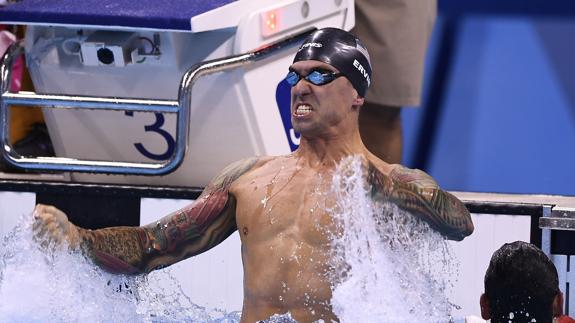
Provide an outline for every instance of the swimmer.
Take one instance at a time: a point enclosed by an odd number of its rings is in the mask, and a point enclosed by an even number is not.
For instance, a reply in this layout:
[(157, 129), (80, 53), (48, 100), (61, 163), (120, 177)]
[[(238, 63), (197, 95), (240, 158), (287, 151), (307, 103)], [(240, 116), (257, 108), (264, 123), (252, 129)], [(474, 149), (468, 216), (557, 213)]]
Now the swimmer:
[(480, 296), (480, 305), (482, 317), (494, 323), (520, 322), (559, 323), (573, 323), (575, 320), (563, 314), (563, 294), (559, 288), (559, 281), (557, 271), (554, 264), (542, 251), (532, 244), (521, 241), (516, 241), (512, 243), (506, 243), (493, 254), (486, 272), (484, 281), (485, 293)]
[(296, 151), (286, 156), (250, 158), (233, 163), (216, 176), (194, 203), (149, 225), (138, 227), (114, 227), (91, 231), (78, 227), (69, 222), (66, 215), (54, 207), (39, 204), (34, 211), (36, 235), (67, 241), (72, 248), (79, 248), (103, 268), (111, 272), (131, 274), (147, 273), (204, 252), (217, 245), (238, 229), (241, 238), (244, 273), (244, 294), (242, 322), (254, 322), (266, 319), (275, 314), (290, 313), (295, 320), (302, 322), (338, 320), (331, 307), (330, 254), (330, 236), (338, 229), (329, 213), (329, 199), (317, 191), (327, 191), (330, 177), (339, 161), (350, 155), (360, 156), (365, 164), (373, 198), (394, 203), (425, 221), (448, 239), (459, 240), (472, 233), (473, 225), (468, 211), (458, 199), (439, 188), (433, 179), (424, 172), (386, 163), (369, 152), (362, 142), (358, 128), (358, 115), (370, 82), (372, 68), (367, 51), (355, 36), (341, 29), (327, 28), (313, 32), (304, 42), (297, 53), (285, 79), (291, 86), (291, 118), (294, 129), (301, 134), (301, 143)]

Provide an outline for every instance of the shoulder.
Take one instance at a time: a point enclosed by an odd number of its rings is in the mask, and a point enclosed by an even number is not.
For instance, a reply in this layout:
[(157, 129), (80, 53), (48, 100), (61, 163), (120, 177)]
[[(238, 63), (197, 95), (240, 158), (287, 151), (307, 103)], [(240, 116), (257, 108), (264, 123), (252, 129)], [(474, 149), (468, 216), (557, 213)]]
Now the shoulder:
[(395, 165), (391, 165), (392, 167), (390, 174), (390, 177), (395, 181), (407, 184), (413, 184), (419, 187), (424, 188), (437, 188), (437, 184), (435, 180), (429, 175), (421, 170), (408, 168), (402, 165), (397, 164)]
[(274, 159), (274, 157), (269, 157), (252, 157), (243, 159), (232, 163), (227, 166), (212, 180), (210, 184), (213, 188), (218, 189), (224, 187), (228, 187), (235, 181), (243, 175), (260, 167), (270, 161)]
[(369, 173), (371, 179), (380, 185), (408, 185), (419, 190), (429, 190), (427, 189), (435, 190), (439, 188), (435, 180), (428, 174), (418, 169), (412, 169), (399, 164), (388, 164), (384, 162), (379, 163), (372, 160), (369, 161)]
[(380, 159), (376, 158), (368, 158), (369, 169), (373, 172), (379, 173), (389, 177), (396, 181), (407, 183), (419, 182), (432, 181), (434, 184), (435, 182), (430, 175), (418, 169), (412, 169), (404, 166), (400, 164), (390, 164)]

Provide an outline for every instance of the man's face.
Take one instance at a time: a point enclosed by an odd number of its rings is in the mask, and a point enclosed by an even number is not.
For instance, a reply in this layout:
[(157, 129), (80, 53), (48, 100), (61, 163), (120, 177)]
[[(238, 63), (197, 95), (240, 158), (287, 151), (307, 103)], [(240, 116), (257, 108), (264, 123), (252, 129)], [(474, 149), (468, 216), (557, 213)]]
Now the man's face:
[(347, 78), (343, 77), (338, 77), (329, 83), (322, 85), (315, 85), (303, 78), (313, 71), (318, 71), (322, 73), (340, 73), (337, 69), (330, 65), (319, 61), (309, 60), (294, 63), (289, 69), (302, 76), (302, 77), (296, 85), (292, 87), (291, 94), (291, 119), (294, 130), (309, 138), (324, 135), (336, 135), (341, 132), (341, 128), (357, 122), (357, 115), (351, 115), (357, 112), (357, 107), (351, 107), (357, 104), (359, 98), (357, 93)]

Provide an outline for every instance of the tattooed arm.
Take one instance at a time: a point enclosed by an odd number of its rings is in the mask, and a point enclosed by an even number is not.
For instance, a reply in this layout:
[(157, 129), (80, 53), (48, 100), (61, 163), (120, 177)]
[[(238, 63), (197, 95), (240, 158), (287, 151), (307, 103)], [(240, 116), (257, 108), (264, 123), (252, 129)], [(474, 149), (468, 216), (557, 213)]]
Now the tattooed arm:
[(470, 215), (464, 204), (451, 194), (440, 189), (435, 181), (423, 171), (411, 169), (398, 165), (391, 172), (389, 176), (384, 175), (374, 165), (370, 163), (369, 176), (372, 187), (372, 195), (391, 201), (401, 208), (414, 214), (427, 222), (431, 226), (449, 239), (456, 240), (461, 240), (472, 233), (474, 229)]
[[(114, 227), (95, 230), (88, 230), (77, 227), (67, 221), (65, 214), (53, 207), (38, 205), (34, 213), (36, 220), (35, 227), (36, 235), (44, 235), (46, 231), (53, 231), (56, 226), (62, 235), (66, 236), (72, 247), (79, 247), (99, 265), (110, 272), (132, 274), (147, 272), (170, 265), (176, 262), (203, 252), (219, 244), (236, 230), (235, 214), (236, 200), (229, 192), (230, 187), (235, 180), (254, 167), (258, 159), (254, 158), (240, 161), (230, 165), (208, 185), (198, 199), (192, 204), (165, 217), (154, 223), (141, 227)], [(49, 232), (49, 235), (55, 236), (54, 232)]]

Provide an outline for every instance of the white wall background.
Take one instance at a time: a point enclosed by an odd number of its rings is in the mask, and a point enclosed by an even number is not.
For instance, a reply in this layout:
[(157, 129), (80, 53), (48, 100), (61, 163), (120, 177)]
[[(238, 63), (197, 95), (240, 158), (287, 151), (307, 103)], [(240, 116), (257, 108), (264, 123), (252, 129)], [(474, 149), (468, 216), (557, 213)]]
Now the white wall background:
[[(233, 311), (242, 309), (243, 291), (243, 272), (241, 258), (241, 246), (239, 236), (236, 232), (221, 244), (207, 252), (171, 266), (171, 270), (180, 282), (183, 290), (195, 304), (210, 308), (218, 308)], [(183, 207), (192, 202), (191, 200), (143, 199), (141, 205), (141, 224), (147, 224)]]
[(0, 237), (4, 237), (17, 223), (20, 218), (27, 215), (31, 215), (35, 204), (35, 193), (4, 192), (0, 192)]
[(460, 264), (460, 277), (453, 291), (451, 301), (462, 308), (453, 312), (453, 317), (462, 317), (472, 315), (480, 317), (479, 299), (484, 289), (483, 285), (484, 277), (486, 271), (493, 252), (498, 249), (505, 243), (520, 240), (529, 242), (530, 236), (530, 216), (524, 216), (479, 214), (472, 214), (473, 222), (475, 226), (475, 230), (473, 234), (460, 242), (451, 242), (455, 254), (459, 260)]

